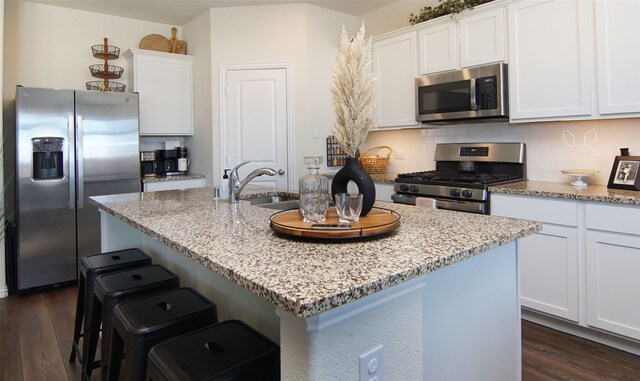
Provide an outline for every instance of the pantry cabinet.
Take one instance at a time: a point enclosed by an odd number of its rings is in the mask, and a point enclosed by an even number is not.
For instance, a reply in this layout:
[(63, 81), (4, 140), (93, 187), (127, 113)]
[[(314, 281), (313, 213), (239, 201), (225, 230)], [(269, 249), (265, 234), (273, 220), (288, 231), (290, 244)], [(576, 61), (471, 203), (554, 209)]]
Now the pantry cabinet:
[(589, 8), (591, 4), (587, 1), (541, 0), (528, 0), (511, 3), (508, 8), (509, 30), (509, 69), (510, 117), (512, 121), (539, 118), (587, 116), (592, 115), (591, 58), (590, 53)]
[(392, 127), (414, 127), (418, 125), (416, 121), (415, 80), (417, 74), (417, 50), (416, 35), (414, 31), (375, 38), (372, 44), (373, 61), (372, 68), (374, 73), (378, 75), (375, 89), (376, 94), (375, 121), (377, 128), (382, 129)]
[(192, 56), (136, 49), (130, 49), (124, 55), (129, 61), (129, 82), (134, 92), (139, 92), (140, 135), (157, 135), (164, 136), (183, 135), (193, 135), (193, 92), (192, 87), (193, 79)]

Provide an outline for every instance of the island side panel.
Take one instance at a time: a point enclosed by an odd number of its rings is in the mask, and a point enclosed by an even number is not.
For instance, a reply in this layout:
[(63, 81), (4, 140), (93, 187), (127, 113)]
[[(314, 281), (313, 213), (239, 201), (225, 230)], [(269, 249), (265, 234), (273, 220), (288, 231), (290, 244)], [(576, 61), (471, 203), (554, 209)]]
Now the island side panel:
[(521, 346), (519, 285), (516, 241), (447, 267), (427, 275), (424, 296), (423, 328), (424, 334), (424, 380), (477, 380), (510, 381), (521, 380)]
[(153, 263), (163, 265), (180, 277), (181, 286), (194, 288), (216, 304), (219, 320), (236, 319), (242, 320), (275, 342), (280, 343), (279, 319), (272, 304), (202, 265), (188, 258), (104, 211), (100, 211), (101, 215), (101, 251), (105, 252), (133, 247), (140, 248), (152, 257)]
[(282, 381), (359, 380), (359, 357), (382, 344), (382, 359), (383, 380), (420, 380), (422, 376), (422, 304), (424, 283), (412, 280), (306, 319), (300, 318), (283, 311), (278, 311), (281, 321)]

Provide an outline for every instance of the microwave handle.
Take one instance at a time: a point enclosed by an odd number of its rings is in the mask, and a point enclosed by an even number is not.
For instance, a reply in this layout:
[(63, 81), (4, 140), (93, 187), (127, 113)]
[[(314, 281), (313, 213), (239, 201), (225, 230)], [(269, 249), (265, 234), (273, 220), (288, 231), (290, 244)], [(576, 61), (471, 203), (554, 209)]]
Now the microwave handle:
[(470, 101), (471, 111), (475, 111), (477, 110), (476, 103), (476, 80), (471, 78), (470, 83)]

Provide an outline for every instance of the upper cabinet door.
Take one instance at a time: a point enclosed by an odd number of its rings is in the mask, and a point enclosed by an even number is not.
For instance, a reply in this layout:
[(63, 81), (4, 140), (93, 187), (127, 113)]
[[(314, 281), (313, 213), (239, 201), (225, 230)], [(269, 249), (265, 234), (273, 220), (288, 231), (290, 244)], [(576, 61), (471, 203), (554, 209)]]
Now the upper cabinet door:
[(378, 74), (378, 79), (376, 85), (376, 92), (377, 102), (375, 112), (376, 123), (378, 128), (413, 126), (419, 125), (416, 120), (415, 79), (417, 75), (417, 47), (415, 31), (387, 38), (380, 38), (373, 42), (373, 72)]
[(461, 67), (467, 67), (496, 62), (501, 62), (505, 61), (505, 47), (506, 43), (505, 32), (505, 9), (502, 8), (478, 14), (470, 13), (466, 16), (462, 16), (459, 21), (460, 41), (460, 63)]
[(592, 112), (589, 19), (588, 7), (591, 3), (584, 1), (547, 0), (540, 1), (527, 0), (513, 3), (508, 6), (509, 28), (509, 48), (510, 108), (511, 120), (544, 119), (563, 119), (563, 117), (590, 116)]
[(131, 83), (134, 91), (139, 93), (140, 121), (140, 135), (159, 135), (163, 136), (178, 135), (193, 135), (192, 72), (192, 56), (183, 55), (136, 49), (131, 49), (125, 53), (125, 57), (131, 59), (133, 64), (129, 71), (133, 76)]
[(640, 1), (625, 1), (599, 0), (595, 3), (595, 14), (598, 78), (599, 114), (635, 113), (640, 112), (640, 77), (637, 72), (640, 67), (640, 24), (637, 19), (640, 14)]
[(450, 19), (449, 21), (426, 27), (418, 31), (419, 41), (419, 68), (421, 74), (426, 74), (443, 71), (456, 69), (459, 67), (458, 50), (457, 23)]

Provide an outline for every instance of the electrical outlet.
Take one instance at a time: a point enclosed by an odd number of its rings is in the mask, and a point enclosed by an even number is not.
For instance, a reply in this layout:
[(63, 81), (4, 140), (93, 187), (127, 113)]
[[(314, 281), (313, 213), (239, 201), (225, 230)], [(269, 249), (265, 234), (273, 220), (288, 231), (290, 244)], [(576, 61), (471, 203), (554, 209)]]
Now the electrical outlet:
[(398, 151), (394, 152), (394, 158), (400, 160), (404, 160), (405, 158), (405, 153), (401, 151)]
[(370, 351), (359, 356), (359, 381), (383, 381), (383, 345), (378, 345)]

